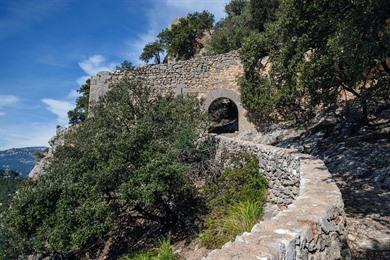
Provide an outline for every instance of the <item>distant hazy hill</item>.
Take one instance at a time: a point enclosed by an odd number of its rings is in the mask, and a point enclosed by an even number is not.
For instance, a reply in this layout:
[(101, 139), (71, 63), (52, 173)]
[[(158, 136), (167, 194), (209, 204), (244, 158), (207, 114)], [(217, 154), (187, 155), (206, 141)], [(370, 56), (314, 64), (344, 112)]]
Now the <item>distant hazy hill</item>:
[(27, 147), (25, 148), (15, 148), (7, 150), (0, 151), (0, 169), (7, 170), (12, 170), (18, 172), (23, 176), (26, 177), (35, 164), (35, 159), (33, 153), (37, 151), (43, 151), (46, 147)]

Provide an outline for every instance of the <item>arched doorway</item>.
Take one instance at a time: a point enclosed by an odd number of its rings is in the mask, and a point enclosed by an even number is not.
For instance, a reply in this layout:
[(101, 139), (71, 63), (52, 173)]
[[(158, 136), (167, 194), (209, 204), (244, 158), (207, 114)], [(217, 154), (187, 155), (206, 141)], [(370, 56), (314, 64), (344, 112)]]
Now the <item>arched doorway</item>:
[(209, 105), (208, 109), (208, 113), (211, 124), (209, 130), (210, 133), (222, 134), (223, 133), (233, 133), (239, 130), (239, 113), (237, 105), (230, 99), (225, 97), (221, 97), (216, 99)]
[[(234, 108), (237, 109), (237, 121), (236, 127), (227, 129), (234, 129), (226, 132), (222, 129), (218, 130), (209, 129), (214, 133), (218, 131), (218, 133), (228, 133), (233, 131), (250, 131), (254, 130), (254, 126), (247, 120), (246, 115), (246, 110), (242, 107), (239, 92), (233, 90), (220, 88), (218, 89), (214, 89), (209, 91), (204, 98), (203, 103), (203, 107), (205, 111), (209, 111), (210, 106), (217, 100), (221, 99), (221, 98), (229, 100), (229, 104), (226, 104), (228, 107), (234, 105)], [(230, 112), (230, 116), (227, 118), (233, 118), (236, 114)], [(231, 111), (234, 109), (229, 109), (227, 110)]]

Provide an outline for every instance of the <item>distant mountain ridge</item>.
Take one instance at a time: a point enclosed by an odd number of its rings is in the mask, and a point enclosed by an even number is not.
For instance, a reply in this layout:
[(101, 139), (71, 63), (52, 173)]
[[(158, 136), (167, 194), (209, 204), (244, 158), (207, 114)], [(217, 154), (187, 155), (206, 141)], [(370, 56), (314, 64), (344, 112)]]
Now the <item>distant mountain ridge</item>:
[(34, 166), (36, 161), (33, 155), (36, 151), (37, 152), (43, 151), (46, 147), (27, 147), (23, 148), (14, 148), (2, 151), (0, 151), (0, 170), (10, 170), (15, 171), (21, 174), (21, 176), (26, 177)]

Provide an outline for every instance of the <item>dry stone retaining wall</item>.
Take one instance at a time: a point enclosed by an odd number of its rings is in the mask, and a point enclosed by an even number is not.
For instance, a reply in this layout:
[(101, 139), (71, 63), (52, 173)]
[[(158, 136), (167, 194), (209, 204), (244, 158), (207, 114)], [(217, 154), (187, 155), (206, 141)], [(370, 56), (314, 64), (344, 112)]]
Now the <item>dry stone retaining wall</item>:
[(291, 150), (265, 145), (228, 137), (216, 136), (218, 145), (217, 160), (221, 160), (238, 152), (247, 151), (257, 156), (259, 160), (260, 167), (269, 181), (270, 189), (269, 200), (280, 207), (285, 208), (274, 217), (255, 225), (250, 233), (245, 233), (237, 237), (234, 242), (230, 242), (224, 245), (222, 249), (212, 251), (205, 259), (243, 259), (247, 260), (254, 259), (342, 259), (349, 258), (349, 250), (345, 246), (346, 232), (346, 224), (341, 193), (332, 179), (323, 162), (308, 155), (304, 155)]

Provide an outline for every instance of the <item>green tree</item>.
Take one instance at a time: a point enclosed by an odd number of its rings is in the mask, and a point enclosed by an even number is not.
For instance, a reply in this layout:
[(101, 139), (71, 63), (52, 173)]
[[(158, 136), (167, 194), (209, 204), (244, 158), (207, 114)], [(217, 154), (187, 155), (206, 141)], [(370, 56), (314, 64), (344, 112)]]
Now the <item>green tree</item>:
[(265, 24), (272, 22), (275, 16), (275, 12), (277, 8), (278, 2), (277, 0), (268, 1), (262, 0), (233, 0), (225, 6), (225, 10), (228, 15), (226, 18), (217, 23), (214, 29), (210, 43), (210, 47), (209, 54), (218, 54), (240, 49), (244, 41), (250, 34), (264, 31)]
[(132, 63), (132, 62), (125, 60), (118, 66), (116, 66), (116, 70), (124, 71), (127, 70), (134, 70), (135, 68), (135, 67)]
[[(355, 96), (360, 103), (363, 122), (367, 122), (369, 112), (368, 104), (378, 97), (373, 93), (378, 93), (388, 88), (389, 76), (388, 64), (386, 64), (390, 49), (389, 24), (390, 3), (384, 0), (366, 1), (327, 1), (323, 0), (315, 1), (301, 1), (285, 0), (280, 3), (275, 22), (266, 26), (265, 32), (248, 39), (241, 52), (246, 72), (241, 91), (250, 93), (254, 96), (247, 95), (243, 99), (244, 104), (253, 111), (265, 114), (269, 112), (256, 105), (256, 100), (262, 100), (261, 96), (269, 87), (265, 82), (271, 84), (273, 90), (271, 107), (284, 106), (296, 102), (297, 98), (304, 96), (310, 97), (311, 105), (319, 104), (330, 105), (335, 103), (341, 91), (346, 91)], [(258, 74), (258, 59), (267, 55), (271, 56), (272, 70), (269, 77), (265, 77)]]
[(265, 27), (266, 24), (271, 22), (275, 20), (275, 13), (278, 6), (279, 0), (249, 0), (249, 7), (251, 18), (250, 25), (251, 29), (255, 31), (260, 32), (264, 31)]
[[(179, 19), (175, 22), (168, 28), (164, 30), (158, 35), (158, 39), (159, 45), (163, 47), (170, 57), (174, 58), (176, 60), (186, 60), (192, 58), (196, 53), (199, 49), (203, 47), (201, 43), (198, 40), (203, 34), (206, 30), (209, 30), (213, 27), (214, 17), (212, 14), (206, 11), (198, 12), (190, 13), (186, 16)], [(150, 55), (146, 55), (146, 58), (150, 57)]]
[(225, 7), (225, 11), (229, 17), (241, 15), (247, 3), (247, 0), (231, 0)]
[(162, 61), (161, 57), (164, 53), (164, 49), (161, 43), (162, 42), (156, 41), (155, 42), (149, 43), (143, 48), (143, 51), (140, 57), (141, 60), (147, 63), (151, 60), (153, 59), (154, 60), (154, 64), (160, 64)]
[(200, 110), (199, 101), (193, 98), (167, 96), (163, 97), (156, 94), (153, 89), (137, 81), (123, 81), (113, 88), (96, 107), (93, 118), (88, 119), (65, 136), (65, 144), (57, 148), (45, 174), (35, 181), (29, 180), (18, 192), (4, 220), (7, 237), (2, 250), (12, 257), (34, 253), (69, 258), (81, 258), (87, 254), (91, 257), (108, 256), (114, 251), (118, 252), (123, 246), (136, 245), (141, 233), (145, 239), (156, 238), (156, 234), (185, 229), (196, 217), (197, 197), (191, 177), (204, 163), (209, 152), (208, 140), (201, 137), (206, 131), (205, 115)]
[(86, 83), (82, 85), (78, 91), (78, 93), (81, 95), (77, 98), (76, 103), (76, 107), (72, 110), (68, 111), (69, 124), (74, 125), (78, 124), (85, 121), (88, 115), (89, 103), (90, 82), (90, 79), (87, 79)]

